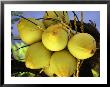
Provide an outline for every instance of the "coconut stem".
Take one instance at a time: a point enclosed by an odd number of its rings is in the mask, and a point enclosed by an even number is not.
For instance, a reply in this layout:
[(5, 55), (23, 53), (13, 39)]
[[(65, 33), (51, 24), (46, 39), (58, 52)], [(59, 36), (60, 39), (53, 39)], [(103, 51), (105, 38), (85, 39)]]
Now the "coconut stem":
[(75, 34), (70, 26), (69, 26), (61, 21), (61, 24), (69, 29), (70, 29), (71, 33), (74, 34)]
[(79, 77), (79, 70), (84, 60), (82, 60), (78, 59), (77, 62), (77, 66), (76, 77)]
[(76, 20), (76, 16), (74, 16), (74, 24), (76, 32), (77, 34), (77, 29)]
[(81, 32), (84, 32), (83, 23), (83, 12), (81, 10), (81, 25), (80, 29), (81, 27)]
[(42, 68), (39, 73), (41, 74), (44, 70)]
[(80, 65), (81, 68), (81, 64), (82, 65), (84, 60), (81, 60)]
[(77, 63), (77, 68), (76, 77), (79, 77), (79, 72), (80, 64), (80, 60), (78, 58)]

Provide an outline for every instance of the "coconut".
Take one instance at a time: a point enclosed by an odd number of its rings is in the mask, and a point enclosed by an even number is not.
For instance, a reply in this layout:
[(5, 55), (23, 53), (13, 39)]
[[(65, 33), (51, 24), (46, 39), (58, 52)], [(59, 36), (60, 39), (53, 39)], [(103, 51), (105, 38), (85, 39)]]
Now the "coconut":
[(53, 51), (59, 51), (65, 48), (67, 44), (68, 39), (68, 35), (66, 31), (63, 29), (63, 25), (61, 24), (55, 24), (57, 25), (53, 25), (49, 27), (43, 32), (42, 37), (42, 41), (45, 47), (50, 50)]
[(42, 37), (42, 34), (43, 30), (41, 29), (45, 29), (45, 28), (42, 22), (33, 18), (27, 18), (28, 20), (21, 18), (17, 26), (18, 27), (19, 35), (23, 42), (27, 44), (32, 44), (32, 43), (40, 41)]
[(77, 66), (77, 63), (76, 58), (73, 57), (69, 52), (70, 51), (65, 50), (61, 50), (63, 51), (54, 52), (51, 58), (50, 63), (50, 67), (52, 68), (50, 68), (52, 73), (53, 73), (60, 77), (68, 77), (72, 75), (73, 74), (75, 74)]
[(48, 66), (49, 66), (49, 62), (51, 57), (51, 52), (45, 48), (43, 44), (41, 43), (43, 42), (37, 42), (39, 43), (35, 43), (30, 46), (29, 47), (27, 50), (25, 60), (25, 64), (27, 68), (33, 69), (37, 69), (44, 68)]
[(87, 33), (79, 33), (75, 35), (69, 40), (68, 44), (68, 48), (71, 54), (78, 59), (85, 59), (89, 58), (93, 56), (96, 50), (96, 42), (94, 38), (94, 37)]

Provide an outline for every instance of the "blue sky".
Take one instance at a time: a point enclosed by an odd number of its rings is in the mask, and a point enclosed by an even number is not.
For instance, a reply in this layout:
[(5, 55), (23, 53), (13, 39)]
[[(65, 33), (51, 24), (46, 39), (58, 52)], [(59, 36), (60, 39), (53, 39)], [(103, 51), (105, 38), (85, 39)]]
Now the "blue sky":
[[(100, 33), (100, 12), (98, 11), (84, 11), (83, 14), (84, 17), (83, 20), (85, 23), (90, 23), (89, 20), (91, 20), (96, 23), (96, 27)], [(39, 18), (42, 18), (44, 14), (44, 12), (42, 11), (23, 11), (23, 16), (27, 18), (32, 17), (33, 18), (37, 18), (35, 19)], [(13, 29), (13, 31), (14, 35), (18, 35), (17, 26), (18, 21), (17, 23), (16, 21), (16, 23), (12, 25)], [(71, 21), (74, 17), (73, 13), (70, 11), (68, 11), (69, 18)], [(80, 11), (78, 11), (74, 13), (78, 14), (77, 15), (80, 21)], [(15, 18), (15, 16), (12, 16), (12, 18)]]

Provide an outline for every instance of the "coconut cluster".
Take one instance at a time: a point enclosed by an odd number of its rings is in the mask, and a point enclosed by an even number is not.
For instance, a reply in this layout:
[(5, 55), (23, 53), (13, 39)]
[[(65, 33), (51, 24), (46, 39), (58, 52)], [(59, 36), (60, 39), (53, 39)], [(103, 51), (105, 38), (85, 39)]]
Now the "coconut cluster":
[[(22, 18), (20, 20), (17, 26), (18, 27), (19, 35), (22, 41), (28, 45), (29, 45), (25, 55), (25, 64), (27, 68), (34, 69), (42, 69), (45, 73), (45, 74), (49, 76), (53, 76), (55, 75), (59, 77), (67, 77), (71, 76), (75, 74), (77, 69), (77, 59), (81, 59), (81, 60), (89, 58), (93, 56), (96, 50), (96, 42), (94, 38), (94, 37), (87, 33), (79, 33), (72, 35), (70, 35), (69, 28), (67, 28), (63, 25), (69, 25), (69, 19), (68, 15), (66, 11), (54, 11), (56, 12), (51, 11), (47, 11), (44, 15), (44, 20), (40, 21), (33, 18), (27, 18), (27, 20)], [(62, 22), (64, 23), (62, 24), (61, 22)], [(58, 20), (62, 20), (60, 21)]]

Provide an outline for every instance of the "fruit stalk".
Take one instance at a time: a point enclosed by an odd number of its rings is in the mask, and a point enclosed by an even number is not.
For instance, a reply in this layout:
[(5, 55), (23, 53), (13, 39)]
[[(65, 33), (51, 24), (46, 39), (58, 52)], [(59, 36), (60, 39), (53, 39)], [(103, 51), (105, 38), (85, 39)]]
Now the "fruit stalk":
[(70, 29), (71, 33), (74, 35), (75, 34), (72, 29), (71, 27), (66, 24), (62, 22), (61, 23), (61, 24), (69, 29)]
[(79, 73), (80, 65), (80, 59), (78, 59), (77, 62), (77, 66), (76, 77), (79, 77)]
[(83, 33), (84, 32), (83, 23), (83, 12), (81, 10), (81, 32)]
[(74, 24), (76, 32), (77, 34), (77, 29), (76, 20), (76, 16), (74, 16)]

